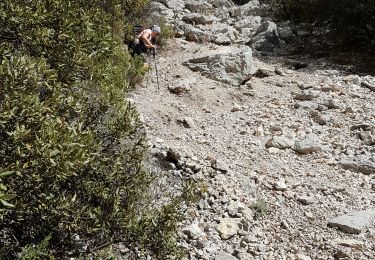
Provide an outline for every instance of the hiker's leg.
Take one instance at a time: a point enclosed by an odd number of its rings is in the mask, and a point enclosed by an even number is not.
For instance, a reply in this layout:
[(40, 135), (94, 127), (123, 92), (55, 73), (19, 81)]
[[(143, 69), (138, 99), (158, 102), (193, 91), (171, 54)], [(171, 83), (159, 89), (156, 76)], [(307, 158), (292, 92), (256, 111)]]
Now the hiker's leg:
[(136, 44), (133, 51), (133, 56), (136, 55), (141, 55), (142, 53), (142, 49), (140, 44)]
[(132, 57), (134, 57), (134, 56), (135, 52), (134, 54), (135, 45), (134, 41), (131, 41), (128, 45), (128, 50)]

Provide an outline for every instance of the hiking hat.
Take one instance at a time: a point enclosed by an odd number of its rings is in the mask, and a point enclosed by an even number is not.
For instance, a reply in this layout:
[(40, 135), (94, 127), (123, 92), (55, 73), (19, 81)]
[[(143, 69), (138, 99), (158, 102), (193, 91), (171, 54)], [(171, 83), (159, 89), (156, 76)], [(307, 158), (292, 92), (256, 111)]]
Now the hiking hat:
[(157, 32), (159, 35), (161, 32), (161, 28), (157, 25), (153, 25), (151, 29), (153, 32)]

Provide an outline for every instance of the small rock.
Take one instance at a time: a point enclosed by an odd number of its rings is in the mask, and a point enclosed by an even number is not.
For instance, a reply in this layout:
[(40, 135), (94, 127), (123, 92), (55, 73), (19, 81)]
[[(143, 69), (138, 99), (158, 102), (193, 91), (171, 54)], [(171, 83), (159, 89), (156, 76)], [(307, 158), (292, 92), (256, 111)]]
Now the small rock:
[(235, 217), (238, 213), (240, 213), (245, 209), (245, 205), (242, 203), (238, 201), (234, 201), (236, 202), (232, 202), (228, 205), (227, 209), (228, 213), (231, 217)]
[(280, 179), (274, 183), (274, 186), (275, 190), (279, 191), (283, 191), (287, 189), (287, 186), (284, 179)]
[(302, 37), (306, 37), (310, 35), (311, 34), (307, 31), (303, 30), (299, 30), (298, 32), (297, 30), (297, 36)]
[(354, 109), (351, 107), (346, 107), (344, 113), (348, 114), (352, 114), (355, 113)]
[(185, 227), (182, 231), (183, 233), (188, 236), (189, 239), (194, 239), (194, 240), (199, 238), (203, 235), (203, 231), (202, 230), (199, 226), (198, 223), (195, 223), (187, 227)]
[(360, 130), (360, 129), (364, 131), (371, 131), (372, 127), (371, 125), (364, 123), (360, 124), (354, 125), (350, 128), (351, 131)]
[(232, 255), (226, 252), (220, 252), (215, 256), (215, 260), (237, 260), (237, 258), (236, 258)]
[(294, 142), (294, 141), (284, 136), (273, 136), (272, 138), (267, 141), (266, 145), (267, 149), (269, 147), (273, 147), (281, 149), (291, 148), (293, 146)]
[(314, 199), (312, 197), (306, 196), (301, 196), (297, 198), (298, 202), (299, 202), (304, 205), (309, 205), (314, 203)]
[(297, 260), (310, 260), (312, 259), (308, 256), (300, 254), (297, 254), (296, 257)]
[(334, 259), (348, 259), (349, 257), (349, 253), (344, 251), (340, 249), (338, 249), (338, 251), (333, 255)]
[(373, 84), (368, 83), (370, 82), (362, 81), (361, 84), (361, 86), (365, 87), (371, 90), (371, 91), (375, 91), (375, 85)]
[(190, 117), (186, 117), (183, 119), (183, 123), (186, 128), (194, 128), (195, 126), (193, 119)]
[(297, 70), (308, 67), (308, 64), (307, 63), (292, 59), (288, 59), (285, 61), (287, 65), (291, 65), (292, 66)]
[(310, 110), (314, 110), (318, 109), (319, 105), (316, 103), (309, 101), (299, 101), (301, 102), (297, 102), (294, 106), (295, 108), (300, 109)]
[(303, 91), (301, 92), (302, 93), (294, 94), (293, 98), (297, 100), (304, 101), (310, 101), (318, 96), (318, 95), (310, 91)]
[(357, 75), (348, 75), (343, 78), (343, 81), (347, 83), (351, 83), (359, 86), (361, 85), (362, 81), (361, 77)]
[(281, 68), (277, 67), (276, 69), (275, 67), (275, 73), (280, 76), (285, 76), (285, 74)]
[(276, 72), (268, 69), (261, 68), (259, 69), (258, 69), (256, 73), (255, 72), (254, 76), (261, 78), (269, 77), (277, 75), (276, 74)]
[(221, 239), (226, 240), (232, 237), (237, 233), (239, 229), (238, 224), (234, 219), (228, 218), (223, 218), (225, 219), (221, 219), (219, 224), (217, 227), (217, 231), (219, 232)]
[(177, 30), (175, 34), (176, 39), (177, 38), (181, 38), (185, 36), (183, 35), (185, 34), (183, 30)]
[(215, 169), (216, 170), (220, 171), (224, 173), (227, 173), (229, 171), (229, 167), (226, 163), (219, 159), (215, 159), (211, 160), (211, 167)]
[(280, 38), (287, 41), (293, 38), (294, 36), (293, 29), (292, 31), (291, 27), (287, 26), (288, 27), (278, 28), (278, 32), (280, 36)]
[(293, 150), (301, 154), (309, 154), (314, 152), (318, 152), (322, 150), (322, 148), (320, 144), (320, 141), (318, 136), (314, 134), (310, 134), (308, 135), (302, 139), (296, 140), (294, 146), (293, 145)]
[(259, 125), (261, 126), (258, 126), (254, 132), (254, 135), (257, 136), (264, 136), (264, 130), (263, 125)]
[(280, 153), (280, 149), (275, 147), (270, 147), (269, 149), (268, 147), (268, 152), (271, 154), (279, 154)]
[(326, 125), (328, 120), (330, 120), (327, 117), (323, 116), (320, 112), (316, 111), (310, 111), (310, 114), (313, 120), (320, 125)]
[(214, 42), (215, 44), (220, 45), (225, 45), (223, 46), (229, 45), (233, 42), (231, 40), (227, 35), (220, 33), (222, 34), (219, 34), (215, 37)]
[(327, 99), (329, 100), (325, 100), (321, 102), (320, 101), (320, 105), (322, 105), (328, 107), (330, 109), (339, 109), (341, 107), (338, 101), (333, 99)]
[(314, 215), (310, 212), (305, 212), (305, 214), (306, 218), (310, 221), (314, 221), (315, 219)]
[(358, 135), (359, 139), (366, 145), (373, 145), (375, 143), (375, 139), (372, 135), (371, 131), (363, 131), (365, 132), (360, 132)]
[(352, 212), (350, 213), (345, 215), (339, 216), (329, 221), (328, 226), (331, 227), (337, 227), (342, 231), (346, 233), (355, 234), (359, 234), (365, 229), (366, 229), (375, 223), (375, 208), (374, 208), (366, 210)]
[(280, 224), (281, 227), (287, 230), (291, 229), (290, 228), (288, 223), (284, 220), (282, 220)]
[(234, 104), (233, 109), (232, 107), (231, 112), (235, 112), (243, 110), (242, 109), (242, 107), (240, 105), (236, 104)]
[(176, 95), (180, 95), (184, 93), (188, 93), (190, 90), (190, 86), (186, 84), (179, 84), (176, 86), (168, 86), (168, 90), (172, 93)]
[(356, 172), (362, 173), (366, 175), (374, 174), (375, 172), (375, 162), (369, 160), (371, 159), (364, 157), (356, 157), (354, 158), (345, 158), (341, 160), (340, 165), (342, 168)]
[(337, 239), (333, 241), (333, 244), (335, 244), (339, 245), (353, 248), (358, 249), (359, 249), (363, 248), (364, 244), (362, 241), (360, 241), (352, 239)]

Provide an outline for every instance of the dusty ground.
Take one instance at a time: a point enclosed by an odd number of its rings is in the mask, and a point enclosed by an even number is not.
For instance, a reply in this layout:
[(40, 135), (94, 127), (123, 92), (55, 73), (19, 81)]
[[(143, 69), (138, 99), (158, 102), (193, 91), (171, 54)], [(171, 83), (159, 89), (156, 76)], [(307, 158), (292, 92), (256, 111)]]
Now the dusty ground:
[[(216, 159), (230, 170), (226, 173), (218, 172), (214, 175), (203, 176), (208, 187), (208, 192), (197, 207), (190, 209), (188, 219), (182, 226), (197, 222), (202, 230), (199, 238), (185, 243), (191, 259), (213, 259), (218, 252), (224, 251), (239, 259), (375, 259), (375, 227), (359, 235), (344, 234), (337, 229), (326, 227), (331, 218), (355, 210), (361, 210), (374, 207), (375, 201), (372, 176), (344, 170), (336, 164), (342, 156), (363, 154), (370, 157), (374, 155), (374, 146), (365, 146), (349, 128), (360, 123), (373, 124), (375, 120), (373, 109), (375, 93), (364, 88), (345, 83), (345, 68), (335, 68), (321, 60), (311, 61), (307, 69), (293, 70), (285, 65), (282, 57), (263, 57), (254, 61), (257, 68), (281, 68), (285, 75), (262, 78), (253, 78), (243, 86), (233, 87), (209, 79), (181, 65), (190, 58), (220, 52), (222, 48), (236, 48), (186, 42), (180, 39), (173, 39), (157, 60), (160, 88), (157, 83), (154, 69), (142, 86), (138, 87), (132, 96), (143, 118), (151, 143), (158, 143), (175, 148), (198, 162)], [(270, 209), (262, 218), (250, 217), (247, 227), (229, 239), (222, 239), (215, 229), (220, 218), (232, 218), (243, 223), (244, 214), (228, 216), (228, 206), (235, 202), (241, 202), (248, 208), (260, 199), (264, 199)], [(274, 134), (297, 138), (312, 132), (316, 133), (321, 139), (322, 151), (306, 155), (299, 154), (290, 149), (266, 148), (265, 144)], [(322, 112), (327, 119), (326, 125), (320, 125), (314, 121), (308, 110), (295, 108), (295, 93), (300, 93), (302, 88), (309, 87), (320, 96), (314, 99), (322, 101), (332, 99), (338, 103), (338, 107)], [(188, 93), (174, 94), (167, 89), (180, 84), (188, 88)], [(190, 129), (181, 123), (185, 118), (192, 118)]]

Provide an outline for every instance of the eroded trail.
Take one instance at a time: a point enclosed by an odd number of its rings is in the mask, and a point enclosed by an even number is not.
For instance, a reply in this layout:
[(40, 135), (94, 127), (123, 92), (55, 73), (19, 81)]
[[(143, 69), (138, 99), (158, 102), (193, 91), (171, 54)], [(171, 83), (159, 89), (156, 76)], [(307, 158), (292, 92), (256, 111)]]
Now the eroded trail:
[[(326, 226), (330, 219), (340, 214), (371, 207), (374, 195), (371, 184), (371, 176), (344, 170), (336, 165), (340, 160), (340, 153), (366, 154), (366, 148), (350, 130), (352, 126), (363, 124), (371, 117), (371, 105), (375, 95), (365, 89), (340, 86), (341, 77), (329, 75), (332, 71), (314, 68), (310, 71), (293, 71), (285, 69), (285, 76), (274, 76), (261, 79), (253, 79), (250, 86), (231, 87), (206, 78), (184, 67), (181, 63), (195, 54), (214, 52), (219, 47), (185, 42), (177, 39), (170, 42), (169, 50), (159, 59), (160, 87), (158, 92), (154, 75), (150, 74), (148, 86), (139, 88), (134, 96), (144, 120), (151, 142), (172, 147), (198, 164), (206, 164), (212, 160), (217, 160), (219, 170), (213, 175), (206, 176), (199, 172), (194, 174), (206, 181), (208, 186), (207, 198), (201, 200), (191, 217), (192, 223), (199, 223), (201, 232), (192, 244), (191, 254), (208, 259), (221, 250), (238, 254), (241, 260), (251, 256), (281, 258), (303, 254), (314, 259), (326, 259), (335, 254), (338, 249), (358, 259), (370, 257), (374, 246), (371, 232), (358, 236), (348, 235)], [(286, 147), (294, 145), (292, 141), (309, 135), (314, 132), (319, 140), (317, 144), (307, 144), (308, 149), (319, 149), (316, 153), (303, 155)], [(217, 228), (221, 218), (241, 227), (234, 236), (226, 240)], [(250, 210), (249, 206), (259, 199), (265, 199), (270, 209), (262, 218), (256, 218), (256, 209)], [(312, 101), (298, 101), (296, 93), (300, 93), (299, 87), (311, 87), (316, 96)], [(318, 112), (322, 118), (317, 121), (309, 106), (337, 102), (337, 107)], [(186, 91), (177, 95), (168, 90), (177, 86)], [(257, 67), (271, 68), (277, 64), (264, 64), (258, 60)], [(349, 246), (339, 246), (341, 239), (350, 239)], [(274, 136), (276, 141), (266, 149), (266, 143)], [(362, 113), (352, 113), (346, 110), (363, 111)], [(296, 109), (294, 104), (302, 104), (302, 108)], [(233, 229), (222, 231), (232, 233)], [(199, 241), (201, 246), (194, 245)]]
[[(196, 43), (174, 38), (158, 60), (160, 91), (156, 82), (155, 69), (150, 73), (146, 81), (135, 92), (133, 98), (142, 116), (154, 152), (160, 153), (168, 147), (180, 155), (170, 161), (165, 169), (172, 178), (190, 178), (204, 181), (207, 186), (207, 192), (196, 206), (185, 211), (188, 219), (181, 227), (181, 243), (189, 250), (189, 259), (330, 259), (338, 258), (357, 259), (375, 259), (375, 254), (374, 201), (375, 170), (374, 153), (375, 116), (373, 110), (375, 93), (361, 85), (360, 81), (372, 82), (373, 77), (348, 76), (342, 68), (333, 69), (322, 60), (308, 63), (309, 67), (298, 70), (293, 69), (283, 58), (276, 57), (260, 60), (254, 57), (254, 72), (259, 68), (271, 70), (269, 75), (254, 76), (242, 86), (233, 86), (210, 79), (182, 65), (190, 59), (223, 52), (230, 53), (236, 49), (237, 45), (221, 46), (210, 43)], [(353, 219), (355, 223), (344, 223), (333, 218), (347, 213), (366, 210)], [(340, 229), (327, 226), (338, 225)]]

